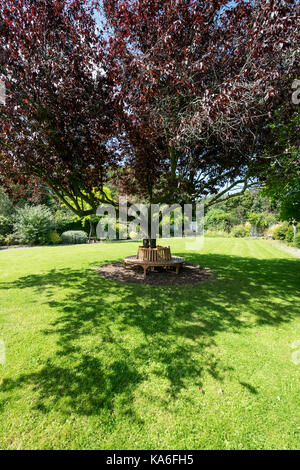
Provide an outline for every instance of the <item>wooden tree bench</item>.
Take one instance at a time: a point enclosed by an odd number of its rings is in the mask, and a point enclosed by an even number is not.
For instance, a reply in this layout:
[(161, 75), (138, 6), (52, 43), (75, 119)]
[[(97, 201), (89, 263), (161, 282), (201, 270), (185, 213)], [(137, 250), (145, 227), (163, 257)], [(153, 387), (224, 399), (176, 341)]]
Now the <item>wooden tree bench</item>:
[(166, 268), (173, 267), (175, 268), (176, 274), (178, 274), (180, 269), (185, 262), (185, 258), (174, 256), (170, 257), (170, 259), (160, 260), (154, 261), (150, 261), (147, 259), (140, 259), (136, 256), (128, 256), (123, 261), (123, 266), (125, 267), (129, 265), (141, 266), (144, 271), (144, 279), (146, 278), (147, 270), (152, 267), (162, 267)]

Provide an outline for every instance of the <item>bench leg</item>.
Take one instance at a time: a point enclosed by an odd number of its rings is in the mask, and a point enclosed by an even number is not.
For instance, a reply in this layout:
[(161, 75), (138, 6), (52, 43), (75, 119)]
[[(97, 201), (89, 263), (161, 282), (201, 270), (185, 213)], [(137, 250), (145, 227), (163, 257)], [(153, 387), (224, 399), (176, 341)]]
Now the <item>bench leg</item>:
[(143, 266), (144, 272), (144, 279), (146, 279), (146, 275), (148, 266), (143, 265), (145, 266)]
[(176, 275), (180, 274), (179, 273), (180, 265), (176, 265)]

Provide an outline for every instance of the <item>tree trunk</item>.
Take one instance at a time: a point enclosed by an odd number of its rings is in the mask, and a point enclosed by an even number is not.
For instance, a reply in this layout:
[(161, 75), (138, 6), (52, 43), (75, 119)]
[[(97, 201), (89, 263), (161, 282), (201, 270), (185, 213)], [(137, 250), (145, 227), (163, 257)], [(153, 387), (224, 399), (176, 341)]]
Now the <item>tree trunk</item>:
[(151, 236), (151, 206), (149, 206), (148, 209), (148, 238), (143, 239), (143, 247), (146, 248), (150, 248), (148, 247), (155, 248), (156, 248), (156, 238), (152, 239)]
[(146, 248), (150, 248), (148, 247), (155, 248), (156, 248), (156, 239), (146, 238), (148, 239), (143, 239), (143, 247)]
[(148, 240), (150, 241), (150, 247), (152, 248), (156, 248), (156, 239), (152, 239)]
[(89, 240), (92, 236), (93, 232), (93, 224), (90, 218), (89, 223), (90, 227), (89, 234)]
[(145, 239), (143, 239), (143, 247), (145, 248), (149, 248), (149, 239), (147, 238)]

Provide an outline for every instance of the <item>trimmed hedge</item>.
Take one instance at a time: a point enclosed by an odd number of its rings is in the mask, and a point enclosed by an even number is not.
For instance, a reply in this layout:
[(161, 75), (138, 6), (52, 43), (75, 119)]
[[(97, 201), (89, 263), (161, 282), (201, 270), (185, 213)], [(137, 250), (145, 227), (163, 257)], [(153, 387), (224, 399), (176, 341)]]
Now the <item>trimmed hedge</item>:
[(63, 233), (62, 232), (61, 238), (63, 243), (68, 244), (79, 244), (86, 243), (87, 241), (88, 236), (86, 232), (82, 231), (67, 231)]

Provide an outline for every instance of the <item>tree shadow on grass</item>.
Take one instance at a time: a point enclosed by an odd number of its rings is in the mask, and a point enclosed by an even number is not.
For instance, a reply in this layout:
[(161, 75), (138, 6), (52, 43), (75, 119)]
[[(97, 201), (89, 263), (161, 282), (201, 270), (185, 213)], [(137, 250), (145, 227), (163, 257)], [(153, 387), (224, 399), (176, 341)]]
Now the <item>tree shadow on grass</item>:
[[(37, 372), (20, 374), (17, 378), (4, 378), (1, 390), (8, 391), (30, 384), (38, 393), (37, 408), (45, 413), (58, 404), (60, 409), (86, 415), (97, 414), (105, 408), (110, 414), (117, 407), (138, 420), (133, 406), (136, 389), (154, 376), (168, 383), (169, 396), (176, 396), (186, 387), (202, 385), (202, 377), (204, 372), (221, 381), (230, 369), (214, 351), (215, 342), (214, 338), (219, 332), (226, 331), (238, 333), (256, 324), (261, 325), (277, 325), (287, 322), (300, 313), (300, 306), (293, 299), (299, 292), (300, 283), (299, 276), (300, 261), (292, 259), (261, 259), (209, 254), (202, 255), (183, 253), (188, 262), (211, 268), (217, 276), (216, 280), (207, 281), (197, 286), (165, 286), (161, 288), (150, 286), (123, 284), (101, 278), (94, 269), (53, 269), (46, 273), (21, 277), (12, 283), (2, 283), (1, 288), (33, 289), (34, 295), (38, 296), (40, 292), (46, 293), (46, 302), (57, 314), (44, 335), (55, 335), (59, 349)], [(254, 394), (258, 392), (252, 385), (240, 380), (241, 385)], [(242, 317), (244, 312), (252, 317), (252, 322), (247, 322)]]

